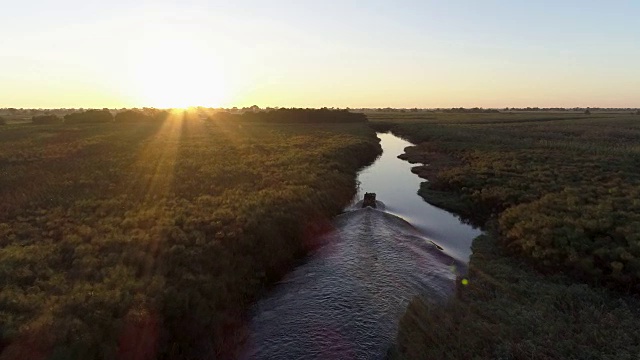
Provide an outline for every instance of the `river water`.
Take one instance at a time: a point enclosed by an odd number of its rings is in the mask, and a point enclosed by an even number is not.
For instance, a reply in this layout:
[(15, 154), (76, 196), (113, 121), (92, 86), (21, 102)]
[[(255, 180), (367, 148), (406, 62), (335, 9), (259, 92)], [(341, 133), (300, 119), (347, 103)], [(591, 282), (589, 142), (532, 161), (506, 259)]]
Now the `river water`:
[(459, 218), (424, 201), (417, 193), (421, 182), (426, 181), (411, 172), (412, 164), (396, 157), (404, 152), (404, 148), (414, 145), (389, 133), (378, 133), (384, 153), (375, 163), (361, 171), (358, 178), (360, 184), (357, 197), (361, 199), (365, 192), (373, 192), (377, 194), (377, 199), (381, 200), (386, 206), (386, 211), (396, 215), (406, 220), (421, 231), (423, 235), (443, 248), (446, 253), (460, 261), (467, 263), (471, 252), (470, 246), (472, 239), (480, 235), (480, 231), (466, 224), (462, 224)]
[(359, 173), (359, 197), (365, 192), (376, 192), (378, 200), (384, 203), (384, 210), (353, 206), (334, 220), (335, 230), (326, 235), (325, 245), (308, 256), (305, 262), (290, 273), (264, 298), (253, 307), (248, 341), (241, 358), (251, 359), (383, 359), (395, 336), (399, 320), (411, 299), (418, 294), (426, 296), (433, 301), (443, 301), (454, 291), (457, 272), (468, 261), (470, 242), (480, 232), (462, 223), (455, 217), (424, 202), (416, 193), (422, 180), (410, 171), (411, 165), (397, 157), (409, 143), (390, 134), (379, 134), (384, 153), (376, 162)]

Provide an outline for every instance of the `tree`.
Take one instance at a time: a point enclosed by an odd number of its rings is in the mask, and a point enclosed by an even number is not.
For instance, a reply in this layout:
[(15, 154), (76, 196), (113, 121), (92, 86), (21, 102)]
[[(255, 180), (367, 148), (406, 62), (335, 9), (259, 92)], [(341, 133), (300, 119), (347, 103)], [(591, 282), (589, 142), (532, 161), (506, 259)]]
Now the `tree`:
[(64, 116), (65, 122), (68, 123), (91, 123), (108, 122), (113, 121), (113, 116), (107, 108), (102, 110), (89, 110), (81, 112), (73, 113)]
[(146, 108), (141, 111), (139, 110), (127, 110), (119, 113), (114, 117), (115, 122), (124, 122), (159, 121), (164, 121), (168, 117), (169, 113), (165, 111), (150, 108)]
[(133, 122), (146, 121), (150, 120), (148, 116), (141, 111), (133, 110), (125, 110), (127, 111), (120, 112), (115, 116), (114, 121), (117, 122)]

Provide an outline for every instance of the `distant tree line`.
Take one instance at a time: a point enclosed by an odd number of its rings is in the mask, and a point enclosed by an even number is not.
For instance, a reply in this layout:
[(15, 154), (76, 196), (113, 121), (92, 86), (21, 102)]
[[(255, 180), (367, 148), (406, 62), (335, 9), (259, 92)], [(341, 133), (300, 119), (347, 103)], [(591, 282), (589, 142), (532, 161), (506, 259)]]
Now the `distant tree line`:
[[(72, 124), (83, 123), (97, 123), (113, 121), (113, 116), (107, 108), (102, 110), (90, 110), (68, 114), (64, 116), (64, 123)], [(36, 115), (32, 117), (32, 123), (37, 125), (52, 124), (62, 123), (63, 119), (54, 114), (49, 114), (47, 115)]]
[(89, 110), (71, 113), (67, 114), (62, 118), (55, 114), (36, 115), (32, 116), (32, 123), (38, 125), (64, 123), (69, 124), (92, 123), (123, 122), (136, 122), (163, 121), (167, 119), (169, 115), (169, 111), (152, 108), (134, 109), (122, 111), (113, 116), (110, 110), (105, 108), (101, 110)]
[(522, 108), (512, 107), (507, 107), (502, 111), (523, 111), (534, 112), (555, 111), (559, 111), (566, 112), (564, 111), (582, 112), (586, 112), (588, 109), (590, 112), (597, 111), (609, 111), (620, 112), (627, 111), (633, 113), (640, 114), (640, 110), (631, 108), (611, 108), (589, 107), (575, 107), (571, 108), (553, 107), (526, 107)]
[(488, 109), (475, 107), (473, 108), (465, 108), (461, 107), (457, 108), (436, 108), (430, 109), (412, 108), (408, 109), (404, 108), (399, 108), (401, 109), (386, 107), (388, 108), (366, 109), (354, 109), (354, 111), (361, 111), (368, 112), (366, 111), (387, 112), (399, 112), (404, 113), (408, 112), (415, 113), (421, 112), (432, 113), (438, 112), (449, 113), (497, 113), (501, 112), (497, 109)]
[(169, 115), (168, 111), (149, 108), (147, 108), (140, 110), (126, 110), (115, 115), (115, 122), (138, 122), (159, 121), (163, 121), (167, 119)]
[(114, 120), (113, 116), (108, 109), (104, 109), (100, 110), (89, 110), (82, 112), (78, 112), (65, 115), (64, 118), (66, 123), (96, 123), (109, 122)]
[[(328, 110), (345, 111), (356, 113), (380, 112), (423, 113), (484, 113), (523, 112), (581, 112), (592, 111), (626, 112), (630, 114), (640, 115), (640, 109), (634, 108), (604, 108), (592, 107), (582, 108), (576, 107), (572, 108), (552, 107), (506, 107), (501, 109), (469, 108), (396, 108), (386, 107), (384, 108), (347, 108), (343, 110), (332, 108), (322, 108)], [(99, 122), (91, 114), (99, 110), (91, 110), (67, 108), (49, 109), (30, 109), (0, 108), (0, 116), (15, 117), (50, 115), (56, 115), (60, 117), (77, 113), (84, 114), (84, 116), (72, 115), (77, 122)], [(125, 109), (105, 109), (103, 111), (116, 115), (125, 112), (129, 113), (121, 116), (122, 121), (134, 121), (163, 120), (169, 113), (170, 109), (141, 108)], [(249, 112), (255, 113), (276, 111), (281, 108), (268, 107), (263, 109), (254, 105), (249, 107), (216, 108), (206, 107), (194, 107), (186, 110), (190, 113), (197, 114), (203, 118), (214, 116), (219, 113), (243, 114)], [(106, 121), (106, 117), (101, 121)]]
[(576, 107), (572, 108), (552, 107), (523, 107), (519, 108), (515, 107), (506, 107), (502, 109), (473, 108), (465, 108), (461, 107), (455, 108), (396, 108), (387, 107), (383, 108), (361, 108), (351, 109), (352, 111), (363, 112), (399, 112), (403, 113), (410, 112), (414, 113), (418, 112), (435, 113), (439, 112), (446, 113), (490, 113), (513, 112), (517, 112), (519, 111), (526, 112), (584, 112), (587, 110), (594, 111), (627, 112), (634, 114), (640, 115), (640, 110), (633, 108), (608, 108), (588, 107), (584, 108)]
[(327, 108), (317, 109), (305, 109), (295, 108), (287, 109), (283, 108), (269, 111), (261, 111), (255, 112), (251, 111), (240, 114), (234, 114), (224, 111), (213, 114), (213, 119), (227, 121), (255, 122), (276, 123), (359, 123), (368, 121), (366, 115), (361, 113), (353, 113), (347, 110), (332, 110)]
[[(640, 115), (640, 110), (631, 108), (563, 108), (555, 107), (543, 108), (537, 107), (493, 109), (477, 108), (437, 108), (433, 109), (415, 108), (407, 109), (389, 108), (376, 108), (342, 109), (330, 108), (312, 109), (260, 108), (255, 105), (250, 107), (238, 108), (213, 108), (197, 107), (186, 110), (192, 117), (196, 116), (230, 120), (254, 122), (284, 123), (288, 122), (297, 123), (366, 122), (366, 117), (360, 113), (372, 112), (433, 113), (494, 113), (517, 112), (581, 112), (585, 114), (590, 114), (595, 111), (626, 112), (633, 115)], [(147, 108), (87, 110), (81, 109), (27, 109), (1, 108), (0, 114), (11, 117), (30, 115), (34, 124), (52, 124), (64, 122), (70, 124), (84, 123), (121, 122), (132, 122), (163, 121), (169, 117), (170, 110)], [(0, 125), (8, 123), (5, 119), (0, 121)]]
[(499, 113), (499, 110), (495, 109), (487, 109), (475, 107), (473, 108), (465, 108), (459, 107), (461, 108), (442, 109), (441, 112), (450, 113)]

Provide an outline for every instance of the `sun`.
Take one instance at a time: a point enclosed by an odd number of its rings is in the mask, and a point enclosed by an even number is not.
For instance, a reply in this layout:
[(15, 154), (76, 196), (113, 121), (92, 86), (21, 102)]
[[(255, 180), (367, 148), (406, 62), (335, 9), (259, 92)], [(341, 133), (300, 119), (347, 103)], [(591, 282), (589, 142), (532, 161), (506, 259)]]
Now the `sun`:
[(186, 108), (192, 106), (219, 107), (228, 101), (224, 73), (224, 69), (215, 53), (208, 51), (206, 47), (182, 40), (170, 41), (165, 40), (159, 43), (151, 43), (141, 49), (139, 57), (131, 75), (131, 80), (138, 102), (157, 108)]

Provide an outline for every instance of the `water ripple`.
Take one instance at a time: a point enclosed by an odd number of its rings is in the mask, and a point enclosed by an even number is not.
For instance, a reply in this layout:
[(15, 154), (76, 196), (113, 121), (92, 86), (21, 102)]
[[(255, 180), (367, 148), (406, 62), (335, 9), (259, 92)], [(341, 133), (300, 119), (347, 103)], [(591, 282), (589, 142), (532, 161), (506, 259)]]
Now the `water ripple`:
[(398, 322), (411, 298), (418, 294), (428, 294), (435, 301), (444, 300), (453, 292), (456, 274), (452, 270), (458, 263), (439, 249), (404, 220), (379, 210), (368, 208), (348, 212), (335, 218), (335, 231), (326, 235), (326, 245), (309, 256), (308, 260), (283, 279), (268, 296), (253, 307), (249, 338), (242, 358), (250, 359), (379, 359), (384, 357), (396, 333)]

